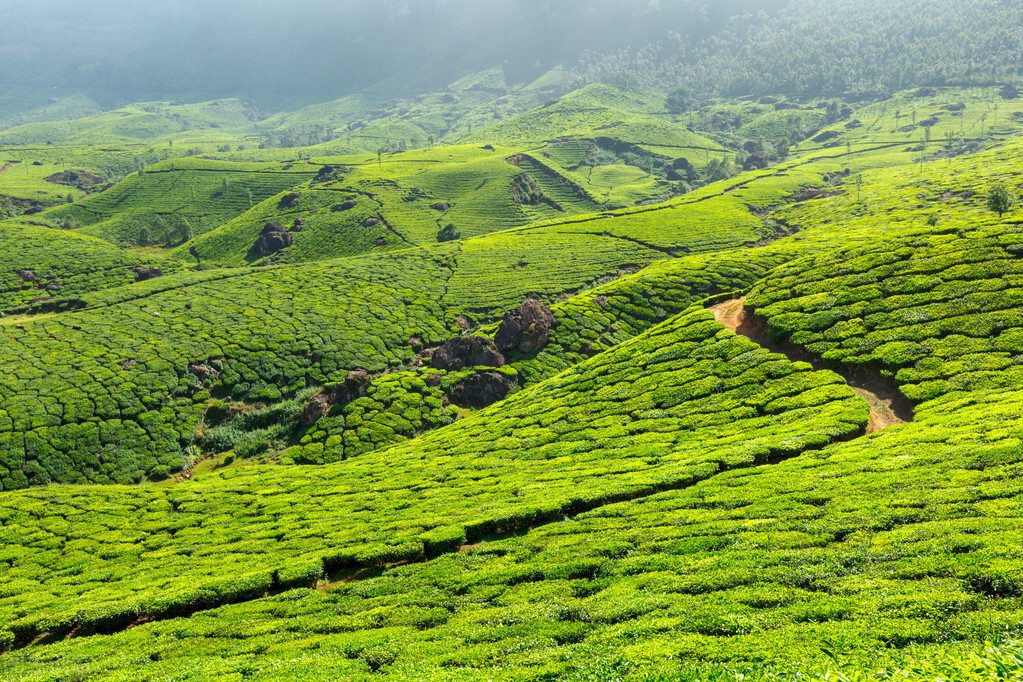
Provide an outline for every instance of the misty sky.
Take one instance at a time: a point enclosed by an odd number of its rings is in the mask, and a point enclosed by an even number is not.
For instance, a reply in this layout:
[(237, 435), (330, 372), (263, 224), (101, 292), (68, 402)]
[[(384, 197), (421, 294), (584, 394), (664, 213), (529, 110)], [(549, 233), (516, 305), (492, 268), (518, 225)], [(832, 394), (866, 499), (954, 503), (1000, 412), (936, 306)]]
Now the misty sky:
[(0, 86), (53, 90), (56, 95), (82, 90), (108, 104), (153, 97), (199, 99), (223, 96), (246, 96), (282, 104), (287, 100), (323, 101), (385, 81), (405, 90), (434, 88), (469, 72), (503, 64), (513, 78), (530, 78), (560, 63), (571, 64), (583, 50), (601, 51), (650, 42), (670, 29), (682, 32), (706, 30), (698, 10), (705, 6), (712, 15), (781, 4), (779, 0), (384, 0), (0, 0)]

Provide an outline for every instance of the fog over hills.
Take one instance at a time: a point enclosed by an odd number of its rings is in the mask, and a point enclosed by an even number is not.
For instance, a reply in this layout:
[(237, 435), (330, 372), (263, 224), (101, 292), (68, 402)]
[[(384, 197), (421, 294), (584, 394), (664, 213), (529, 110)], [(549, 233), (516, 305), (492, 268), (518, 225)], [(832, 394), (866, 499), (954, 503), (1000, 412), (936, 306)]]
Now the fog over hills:
[(503, 66), (509, 85), (527, 82), (558, 66), (571, 70), (579, 85), (601, 82), (666, 91), (681, 84), (708, 94), (790, 93), (802, 96), (892, 92), (919, 80), (929, 85), (982, 84), (1018, 79), (1023, 53), (1023, 9), (1015, 2), (981, 0), (968, 8), (951, 0), (734, 0), (719, 2), (700, 0), (300, 0), (286, 4), (273, 0), (173, 0), (157, 3), (105, 0), (84, 4), (63, 0), (17, 3), (6, 0), (0, 35), (0, 113), (18, 114), (41, 107), (48, 99), (83, 93), (105, 108), (142, 100), (202, 100), (235, 96), (258, 103), (263, 110), (292, 110), (304, 104), (327, 101), (372, 87), (385, 96), (404, 96), (442, 87), (466, 74)]
[(291, 98), (322, 102), (388, 79), (396, 89), (443, 85), (468, 72), (503, 64), (516, 79), (538, 75), (561, 63), (573, 65), (585, 50), (600, 51), (637, 47), (664, 37), (669, 29), (698, 35), (717, 28), (724, 17), (745, 11), (769, 9), (785, 4), (781, 0), (719, 2), (659, 0), (518, 0), (504, 3), (496, 0), (302, 0), (285, 4), (273, 0), (228, 0), (212, 3), (189, 0), (143, 3), (126, 0), (102, 0), (85, 4), (61, 0), (46, 0), (36, 3), (3, 2), (5, 19), (0, 29), (0, 81), (9, 88), (50, 89), (57, 95), (83, 90), (105, 105), (143, 99), (177, 97), (195, 99), (240, 95), (278, 103)]

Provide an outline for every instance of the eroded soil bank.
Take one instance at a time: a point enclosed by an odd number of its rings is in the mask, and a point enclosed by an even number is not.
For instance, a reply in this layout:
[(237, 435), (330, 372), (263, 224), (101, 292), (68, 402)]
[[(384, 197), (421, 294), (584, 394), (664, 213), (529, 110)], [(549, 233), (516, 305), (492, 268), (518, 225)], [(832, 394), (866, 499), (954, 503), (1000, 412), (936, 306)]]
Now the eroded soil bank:
[(809, 362), (816, 369), (828, 369), (841, 375), (860, 397), (867, 402), (871, 409), (867, 433), (874, 433), (893, 425), (913, 421), (913, 407), (901, 392), (875, 370), (871, 368), (851, 368), (827, 363), (794, 344), (772, 340), (766, 321), (755, 316), (744, 305), (746, 298), (742, 297), (724, 302), (708, 308), (719, 322), (729, 329), (753, 341), (762, 347), (773, 352), (783, 354), (793, 361)]

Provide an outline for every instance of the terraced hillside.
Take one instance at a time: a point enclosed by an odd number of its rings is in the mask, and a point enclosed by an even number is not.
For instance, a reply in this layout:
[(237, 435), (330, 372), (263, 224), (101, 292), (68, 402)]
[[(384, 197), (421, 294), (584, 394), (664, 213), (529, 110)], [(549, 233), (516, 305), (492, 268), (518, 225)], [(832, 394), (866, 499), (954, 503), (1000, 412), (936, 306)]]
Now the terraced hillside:
[(199, 104), (174, 104), (163, 102), (138, 103), (123, 108), (66, 121), (28, 123), (0, 132), (0, 145), (34, 145), (39, 144), (68, 145), (102, 145), (149, 140), (194, 129), (248, 128), (251, 124), (244, 105), (239, 100), (218, 100)]
[[(364, 253), (382, 247), (389, 249), (436, 244), (443, 227), (454, 224), (456, 233), (467, 238), (561, 216), (590, 212), (601, 207), (582, 190), (568, 197), (564, 178), (556, 173), (525, 173), (507, 160), (513, 148), (447, 147), (390, 155), (385, 160), (362, 157), (316, 157), (318, 175), (307, 184), (288, 187), (302, 196), (287, 198), (291, 191), (272, 197), (190, 245), (201, 259), (228, 264), (256, 262), (265, 257), (255, 246), (266, 223), (275, 221), (290, 231), (292, 243), (279, 254), (273, 254), (275, 262), (298, 263)], [(560, 202), (550, 197), (547, 192), (561, 198)], [(177, 252), (184, 257), (186, 248)]]
[[(774, 165), (737, 174), (650, 205), (633, 205), (642, 185), (629, 162), (587, 166), (586, 158), (674, 148), (651, 121), (684, 130), (643, 93), (593, 88), (467, 137), (471, 144), (369, 156), (322, 157), (274, 173), (315, 176), (278, 191), (178, 250), (177, 270), (130, 286), (74, 280), (75, 308), (2, 320), (0, 391), (0, 668), (14, 679), (393, 679), (397, 680), (1018, 679), (1023, 673), (1023, 561), (1019, 549), (1021, 415), (1018, 209), (991, 212), (985, 197), (1000, 182), (1019, 194), (1019, 119), (996, 88), (912, 93), (855, 108)], [(619, 123), (629, 132), (609, 142), (585, 127), (580, 101), (636, 115)], [(948, 144), (904, 131), (904, 102), (948, 113), (931, 126)], [(270, 256), (250, 252), (268, 222), (292, 229), (290, 245)], [(885, 395), (905, 406), (898, 419), (876, 419)], [(117, 247), (63, 232), (110, 261)], [(188, 271), (183, 264), (194, 258), (236, 266)], [(463, 238), (438, 242), (437, 231), (450, 220)], [(714, 104), (746, 113), (763, 104)], [(39, 248), (9, 258), (11, 271)], [(137, 198), (137, 186), (109, 189)]]
[[(181, 269), (180, 264), (125, 251), (101, 240), (33, 224), (21, 224), (11, 221), (0, 224), (0, 313), (34, 305), (39, 308), (51, 307), (56, 300), (67, 306), (76, 305), (82, 296), (95, 291), (126, 286), (154, 274), (153, 267), (167, 273)], [(0, 324), (9, 323), (0, 317)]]
[(108, 190), (79, 202), (48, 211), (42, 219), (75, 221), (81, 233), (124, 245), (177, 244), (205, 233), (268, 198), (314, 177), (318, 169), (306, 165), (240, 164), (200, 159), (178, 159), (157, 164), (135, 174)]

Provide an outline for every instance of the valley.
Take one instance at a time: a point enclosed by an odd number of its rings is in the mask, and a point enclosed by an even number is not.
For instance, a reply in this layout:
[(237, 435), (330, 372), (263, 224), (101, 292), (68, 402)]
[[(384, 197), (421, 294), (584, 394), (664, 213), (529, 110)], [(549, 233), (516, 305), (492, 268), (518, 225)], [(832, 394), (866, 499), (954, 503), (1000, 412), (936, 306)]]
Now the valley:
[(385, 97), (373, 90), (265, 115), (242, 99), (143, 101), (0, 128), (0, 680), (466, 680), (685, 682), (700, 680), (1010, 680), (1023, 678), (1023, 207), (1023, 100), (1005, 82), (918, 85), (870, 96), (802, 95), (789, 90), (683, 97), (627, 83), (578, 82), (562, 67), (516, 80), (510, 67), (471, 72), (440, 88)]

